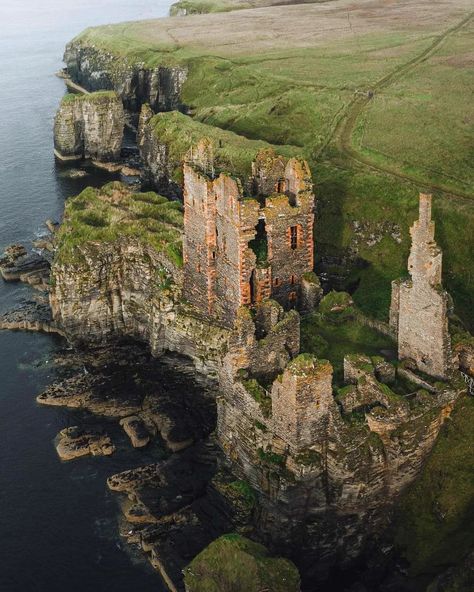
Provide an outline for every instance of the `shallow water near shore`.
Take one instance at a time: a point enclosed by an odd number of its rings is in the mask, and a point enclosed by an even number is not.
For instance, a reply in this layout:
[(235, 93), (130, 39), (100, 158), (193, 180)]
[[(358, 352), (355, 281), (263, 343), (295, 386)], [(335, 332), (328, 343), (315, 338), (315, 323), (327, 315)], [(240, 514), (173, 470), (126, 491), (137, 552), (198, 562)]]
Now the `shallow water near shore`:
[[(76, 417), (66, 409), (37, 407), (34, 397), (55, 377), (56, 371), (50, 360), (65, 342), (52, 336), (24, 333), (0, 332), (0, 531), (0, 592), (54, 592), (123, 591), (133, 589), (158, 592), (165, 589), (158, 575), (147, 565), (122, 548), (117, 533), (117, 499), (105, 486), (106, 478), (111, 474), (148, 461), (151, 454), (122, 448), (111, 458), (84, 458), (68, 463), (59, 462), (52, 441), (62, 428), (72, 424)], [(44, 231), (43, 223), (47, 218), (60, 219), (65, 199), (88, 185), (100, 185), (112, 178), (101, 171), (90, 171), (88, 176), (76, 180), (65, 177), (62, 169), (55, 164), (52, 148), (52, 126), (54, 114), (65, 87), (55, 74), (63, 65), (61, 60), (65, 43), (87, 26), (112, 22), (166, 16), (170, 2), (161, 0), (128, 2), (121, 0), (46, 0), (40, 3), (29, 0), (1, 4), (2, 34), (0, 38), (0, 180), (0, 250), (15, 241), (30, 246), (32, 238)], [(0, 311), (5, 311), (31, 294), (29, 288), (18, 284), (6, 284), (0, 280)]]

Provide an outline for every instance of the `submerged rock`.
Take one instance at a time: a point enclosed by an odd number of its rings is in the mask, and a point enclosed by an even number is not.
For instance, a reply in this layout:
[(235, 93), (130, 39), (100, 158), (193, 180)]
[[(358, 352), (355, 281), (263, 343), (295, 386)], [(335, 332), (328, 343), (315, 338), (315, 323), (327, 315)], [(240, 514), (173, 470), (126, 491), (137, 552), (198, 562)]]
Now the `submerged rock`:
[(58, 435), (57, 440), (56, 449), (59, 456), (62, 460), (71, 460), (79, 457), (88, 455), (97, 456), (107, 456), (113, 454), (115, 447), (108, 435), (96, 432), (84, 431), (77, 426), (73, 426), (62, 430)]
[(61, 160), (72, 160), (84, 158), (91, 158), (103, 160), (110, 160), (117, 159), (120, 155), (125, 121), (122, 103), (119, 97), (113, 92), (98, 92), (85, 95), (69, 94), (64, 97), (55, 118), (54, 127), (54, 135), (55, 155)]

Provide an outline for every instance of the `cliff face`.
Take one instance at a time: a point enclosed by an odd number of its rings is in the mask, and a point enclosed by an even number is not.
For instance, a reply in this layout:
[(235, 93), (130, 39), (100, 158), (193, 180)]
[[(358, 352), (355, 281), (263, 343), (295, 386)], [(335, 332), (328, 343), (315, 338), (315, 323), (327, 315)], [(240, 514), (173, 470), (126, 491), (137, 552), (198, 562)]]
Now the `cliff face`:
[(160, 66), (153, 68), (148, 68), (138, 62), (130, 63), (126, 60), (119, 60), (114, 56), (91, 45), (86, 46), (74, 40), (66, 46), (64, 57), (68, 72), (73, 81), (91, 91), (104, 90), (115, 90), (120, 96), (126, 109), (137, 112), (143, 103), (148, 103), (156, 111), (167, 111), (177, 109), (181, 106), (180, 97), (181, 89), (187, 75), (186, 69), (182, 67)]
[(156, 190), (169, 196), (178, 197), (182, 197), (182, 189), (173, 172), (180, 166), (180, 162), (174, 162), (170, 157), (168, 145), (159, 138), (155, 131), (151, 121), (154, 115), (153, 111), (149, 105), (145, 103), (142, 107), (139, 118), (137, 138), (137, 143), (144, 166), (142, 174), (145, 181), (156, 189)]
[(120, 98), (114, 92), (97, 92), (87, 95), (79, 95), (69, 94), (64, 97), (56, 114), (54, 124), (54, 143), (56, 156), (63, 160), (68, 160), (82, 158), (92, 158), (102, 160), (116, 159), (120, 157), (124, 126), (124, 111)]
[[(176, 250), (181, 240), (179, 222), (182, 215), (174, 206), (178, 206), (155, 194), (133, 194), (121, 185), (114, 183), (91, 195), (87, 191), (67, 203), (64, 222), (58, 237), (58, 251), (51, 270), (52, 283), (50, 299), (54, 319), (71, 341), (77, 344), (97, 345), (121, 338), (130, 337), (149, 343), (152, 353), (158, 354), (166, 350), (178, 352), (192, 358), (199, 370), (213, 370), (220, 354), (226, 332), (202, 320), (181, 299), (182, 273), (179, 256)], [(157, 225), (158, 216), (162, 221)]]

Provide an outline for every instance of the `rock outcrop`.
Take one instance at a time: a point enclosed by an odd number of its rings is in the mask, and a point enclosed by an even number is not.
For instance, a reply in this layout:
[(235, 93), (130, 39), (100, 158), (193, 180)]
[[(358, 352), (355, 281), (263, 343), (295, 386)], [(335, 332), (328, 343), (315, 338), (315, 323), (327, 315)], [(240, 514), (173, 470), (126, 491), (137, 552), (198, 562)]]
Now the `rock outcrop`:
[(56, 448), (58, 454), (61, 460), (72, 460), (80, 457), (89, 455), (96, 456), (109, 456), (116, 450), (110, 438), (105, 434), (98, 432), (94, 432), (83, 430), (77, 426), (64, 429), (58, 434)]
[(122, 102), (115, 92), (96, 92), (91, 94), (69, 94), (64, 97), (55, 118), (54, 127), (54, 137), (55, 155), (61, 160), (74, 160), (84, 158), (89, 158), (101, 160), (113, 160), (120, 157), (125, 120)]
[(142, 63), (129, 61), (125, 59), (117, 60), (117, 57), (90, 44), (86, 45), (77, 40), (73, 40), (66, 48), (64, 58), (67, 68), (67, 72), (73, 81), (90, 91), (113, 90), (119, 95), (126, 109), (139, 113), (142, 103), (149, 103), (154, 111), (166, 111), (181, 108), (181, 90), (187, 76), (187, 70), (183, 67), (163, 66), (149, 67)]
[(158, 191), (168, 196), (172, 196), (178, 198), (182, 198), (182, 187), (175, 174), (176, 168), (180, 168), (180, 162), (175, 162), (170, 155), (169, 146), (158, 135), (155, 131), (153, 123), (154, 112), (148, 104), (144, 104), (141, 109), (139, 119), (137, 134), (137, 143), (144, 166), (142, 174), (144, 180)]

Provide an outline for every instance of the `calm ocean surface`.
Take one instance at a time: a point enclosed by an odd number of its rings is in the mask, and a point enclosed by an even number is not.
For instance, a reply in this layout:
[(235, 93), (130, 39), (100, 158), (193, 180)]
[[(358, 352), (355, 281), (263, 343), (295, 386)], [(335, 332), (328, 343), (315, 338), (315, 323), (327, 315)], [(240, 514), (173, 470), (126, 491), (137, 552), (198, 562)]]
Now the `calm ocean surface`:
[[(60, 463), (53, 446), (53, 439), (62, 428), (73, 423), (75, 418), (66, 410), (37, 407), (35, 397), (55, 376), (48, 360), (63, 343), (53, 337), (37, 334), (0, 332), (0, 592), (128, 592), (159, 592), (165, 589), (159, 578), (145, 563), (133, 558), (121, 548), (117, 533), (117, 499), (106, 490), (105, 481), (110, 474), (147, 461), (146, 457), (125, 447), (110, 459), (80, 459), (71, 463)], [(13, 241), (28, 244), (32, 238), (43, 230), (42, 224), (47, 218), (60, 219), (65, 198), (79, 192), (85, 185), (99, 185), (107, 179), (97, 173), (80, 180), (65, 179), (55, 167), (52, 148), (52, 126), (54, 114), (64, 89), (64, 83), (53, 74), (63, 66), (61, 60), (65, 43), (87, 26), (105, 23), (166, 16), (170, 2), (166, 0), (0, 0), (1, 31), (0, 36), (0, 252)], [(28, 295), (27, 289), (17, 284), (6, 284), (0, 279), (0, 310), (6, 310)]]

